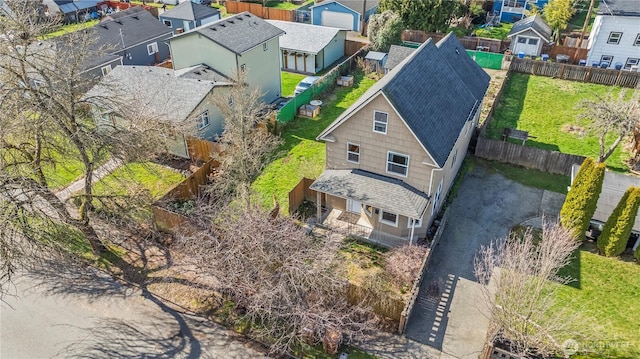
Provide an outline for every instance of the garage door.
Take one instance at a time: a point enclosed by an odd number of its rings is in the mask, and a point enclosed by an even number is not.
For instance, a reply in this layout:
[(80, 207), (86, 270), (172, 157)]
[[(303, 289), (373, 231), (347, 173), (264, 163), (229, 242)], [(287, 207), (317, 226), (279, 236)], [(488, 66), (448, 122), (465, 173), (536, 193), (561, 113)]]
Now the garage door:
[(533, 55), (538, 56), (538, 47), (539, 39), (521, 36), (517, 36), (516, 44), (514, 47), (514, 52), (516, 55), (520, 52), (522, 52), (526, 55)]
[(329, 11), (322, 11), (321, 20), (321, 25), (325, 26), (332, 27), (349, 30), (353, 30), (354, 18), (353, 14)]

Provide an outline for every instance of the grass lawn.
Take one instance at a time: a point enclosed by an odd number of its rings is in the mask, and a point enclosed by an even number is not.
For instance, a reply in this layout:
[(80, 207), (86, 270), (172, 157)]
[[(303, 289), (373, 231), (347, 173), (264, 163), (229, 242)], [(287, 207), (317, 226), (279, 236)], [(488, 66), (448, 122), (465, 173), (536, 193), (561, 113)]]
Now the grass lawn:
[(60, 36), (65, 34), (94, 26), (99, 23), (99, 20), (90, 20), (82, 22), (64, 25), (60, 26), (57, 30), (50, 33), (44, 36), (46, 38), (51, 38)]
[(149, 162), (145, 163), (129, 163), (119, 168), (94, 185), (94, 193), (98, 195), (127, 195), (136, 190), (142, 190), (154, 201), (159, 199), (167, 193), (173, 187), (184, 180), (185, 176), (177, 171), (155, 163)]
[(475, 31), (476, 36), (486, 38), (491, 38), (503, 40), (506, 39), (508, 34), (513, 26), (513, 24), (509, 23), (502, 23), (498, 26), (489, 26), (482, 28), (477, 28)]
[(306, 77), (306, 75), (289, 72), (285, 71), (281, 71), (282, 85), (282, 96), (284, 97), (293, 96), (295, 88), (300, 81)]
[(268, 7), (286, 10), (294, 10), (300, 8), (300, 7), (313, 2), (313, 0), (308, 0), (303, 3), (304, 4), (297, 5), (291, 2), (287, 1), (274, 0), (270, 0), (265, 3), (266, 8), (267, 7)]
[[(597, 137), (585, 133), (589, 123), (585, 120), (578, 120), (577, 117), (580, 112), (578, 105), (581, 100), (588, 98), (594, 98), (594, 94), (604, 95), (611, 87), (602, 85), (583, 83), (517, 73), (512, 73), (507, 80), (502, 97), (487, 129), (487, 136), (494, 139), (501, 139), (504, 127), (515, 128), (528, 131), (530, 135), (535, 137), (527, 141), (526, 145), (548, 150), (553, 150), (565, 153), (598, 158), (599, 146)], [(609, 168), (616, 171), (629, 171), (626, 162), (629, 158), (630, 154), (622, 150), (622, 143), (605, 163)]]
[(323, 130), (366, 91), (375, 81), (369, 78), (365, 78), (362, 73), (356, 73), (353, 87), (338, 87), (332, 92), (326, 93), (323, 99), (324, 103), (320, 115), (312, 119), (304, 118), (297, 118), (288, 123), (282, 130), (281, 136), (284, 141), (278, 150), (277, 158), (265, 168), (262, 174), (256, 179), (252, 185), (255, 200), (266, 208), (272, 208), (272, 195), (275, 195), (279, 202), (283, 213), (288, 213), (288, 194), (303, 177), (315, 178), (321, 174), (325, 165), (325, 144), (314, 139)]
[[(567, 28), (568, 31), (581, 31), (588, 11), (591, 0), (578, 0), (574, 6), (576, 10), (575, 14), (573, 16), (569, 22)], [(594, 6), (587, 29), (587, 36), (590, 32), (598, 10), (600, 0), (595, 0)]]
[(584, 357), (595, 358), (640, 358), (640, 350), (640, 300), (640, 265), (615, 258), (604, 257), (595, 253), (595, 244), (586, 241), (576, 253), (572, 262), (561, 275), (569, 275), (577, 280), (560, 288), (556, 293), (557, 300), (560, 305), (564, 303), (575, 303), (583, 308), (579, 310), (585, 315), (590, 317), (597, 326), (596, 335), (592, 342), (578, 343), (583, 347), (590, 347), (595, 351)]

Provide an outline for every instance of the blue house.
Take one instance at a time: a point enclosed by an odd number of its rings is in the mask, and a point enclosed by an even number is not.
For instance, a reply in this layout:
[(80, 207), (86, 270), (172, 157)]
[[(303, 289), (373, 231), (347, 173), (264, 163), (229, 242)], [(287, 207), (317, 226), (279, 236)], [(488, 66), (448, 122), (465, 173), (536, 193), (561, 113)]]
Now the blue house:
[(353, 31), (361, 31), (362, 22), (364, 16), (364, 22), (368, 21), (369, 17), (377, 11), (379, 0), (331, 0), (319, 3), (311, 7), (311, 20), (313, 25), (318, 25), (343, 29)]
[(185, 32), (193, 29), (199, 26), (214, 22), (215, 21), (221, 19), (220, 11), (217, 9), (207, 5), (199, 4), (190, 1), (186, 1), (171, 9), (166, 11), (159, 16), (159, 20), (165, 25), (172, 29), (175, 33), (179, 33), (181, 28)]
[(503, 22), (512, 23), (522, 19), (526, 10), (531, 10), (532, 6), (536, 6), (541, 10), (550, 0), (497, 0), (494, 2), (493, 11), (494, 15), (498, 17), (499, 22)]

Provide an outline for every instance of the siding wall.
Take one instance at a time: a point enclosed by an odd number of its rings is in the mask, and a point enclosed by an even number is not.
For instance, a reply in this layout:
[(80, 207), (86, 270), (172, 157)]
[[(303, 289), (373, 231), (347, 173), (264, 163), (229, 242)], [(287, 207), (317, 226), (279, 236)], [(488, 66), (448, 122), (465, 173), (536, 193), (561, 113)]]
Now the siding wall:
[[(589, 39), (587, 65), (591, 65), (594, 62), (600, 62), (601, 56), (606, 55), (613, 56), (613, 60), (610, 65), (610, 68), (614, 68), (616, 62), (620, 62), (624, 65), (628, 58), (640, 58), (640, 46), (634, 46), (634, 42), (640, 31), (640, 17), (622, 16), (604, 16), (598, 15), (595, 20)], [(619, 44), (608, 44), (607, 42), (611, 31), (623, 32)]]
[[(127, 49), (120, 51), (114, 53), (122, 57), (122, 63), (125, 65), (153, 65), (169, 58), (170, 51), (166, 41), (173, 35), (169, 32), (168, 34)], [(157, 43), (158, 51), (158, 56), (148, 54), (147, 45), (154, 43)], [(131, 54), (131, 59), (128, 59), (124, 53)]]
[(249, 85), (255, 87), (259, 87), (263, 95), (263, 100), (268, 103), (272, 102), (279, 98), (281, 93), (280, 55), (279, 42), (279, 38), (277, 37), (267, 42), (267, 50), (264, 52), (262, 44), (238, 57), (238, 65), (246, 64), (247, 74), (246, 80)]
[(334, 38), (323, 50), (324, 54), (324, 60), (323, 69), (329, 66), (345, 55), (345, 49), (346, 31), (339, 31)]
[(360, 14), (338, 3), (334, 2), (327, 2), (320, 3), (318, 6), (311, 8), (311, 18), (312, 24), (317, 25), (322, 25), (322, 12), (326, 10), (327, 11), (337, 12), (344, 13), (352, 14), (354, 18), (353, 24), (352, 31), (360, 31)]

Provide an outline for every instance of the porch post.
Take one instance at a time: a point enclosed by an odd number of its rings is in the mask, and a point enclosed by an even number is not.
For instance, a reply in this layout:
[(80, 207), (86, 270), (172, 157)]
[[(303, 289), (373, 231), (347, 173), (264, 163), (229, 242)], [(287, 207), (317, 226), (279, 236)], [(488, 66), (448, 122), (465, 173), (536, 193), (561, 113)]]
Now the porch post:
[(413, 245), (413, 239), (415, 227), (415, 220), (413, 219), (409, 219), (412, 220), (412, 224), (410, 238), (409, 237), (410, 241), (410, 245)]
[(317, 218), (317, 223), (320, 223), (321, 221), (321, 214), (322, 216), (321, 210), (321, 206), (322, 194), (319, 190), (316, 195), (316, 206), (317, 214), (316, 212)]

